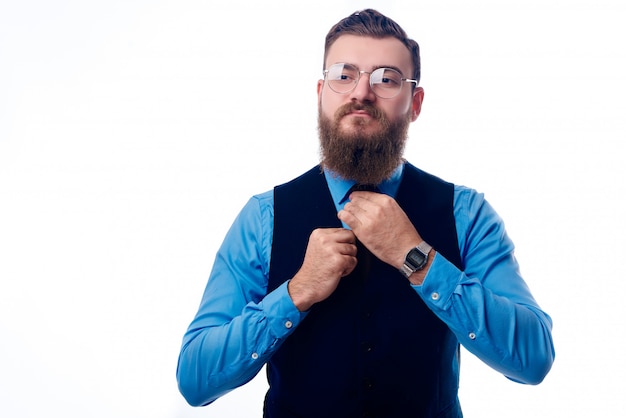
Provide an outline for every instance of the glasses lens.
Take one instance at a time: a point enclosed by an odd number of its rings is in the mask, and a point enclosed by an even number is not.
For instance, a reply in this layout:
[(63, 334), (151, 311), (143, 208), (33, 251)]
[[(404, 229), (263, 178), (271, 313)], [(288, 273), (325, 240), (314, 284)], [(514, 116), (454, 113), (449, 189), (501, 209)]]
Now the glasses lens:
[(347, 93), (353, 89), (359, 78), (359, 72), (357, 68), (349, 64), (335, 64), (330, 67), (327, 72), (326, 78), (332, 90), (338, 93)]
[(370, 80), (370, 84), (373, 91), (376, 95), (382, 98), (393, 98), (399, 93), (402, 87), (402, 75), (396, 70), (388, 68), (379, 68), (371, 73)]

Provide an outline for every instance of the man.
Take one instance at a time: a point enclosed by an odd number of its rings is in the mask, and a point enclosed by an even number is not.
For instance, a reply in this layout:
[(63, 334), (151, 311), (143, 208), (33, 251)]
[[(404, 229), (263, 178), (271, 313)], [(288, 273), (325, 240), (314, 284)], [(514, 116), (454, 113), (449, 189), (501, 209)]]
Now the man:
[(324, 62), (324, 79), (318, 82), (319, 128), (322, 159), (320, 166), (269, 192), (253, 197), (238, 216), (219, 251), (198, 312), (184, 337), (177, 374), (180, 390), (191, 405), (205, 405), (253, 378), (266, 363), (269, 385), (264, 408), (265, 417), (462, 417), (458, 400), (459, 344), (514, 381), (538, 385), (550, 369), (554, 356), (550, 317), (539, 308), (520, 275), (513, 248), (499, 217), (477, 191), (445, 182), (414, 167), (402, 158), (408, 127), (419, 115), (425, 91), (418, 84), (420, 73), (419, 47), (394, 21), (373, 10), (364, 10), (341, 20), (327, 35)]

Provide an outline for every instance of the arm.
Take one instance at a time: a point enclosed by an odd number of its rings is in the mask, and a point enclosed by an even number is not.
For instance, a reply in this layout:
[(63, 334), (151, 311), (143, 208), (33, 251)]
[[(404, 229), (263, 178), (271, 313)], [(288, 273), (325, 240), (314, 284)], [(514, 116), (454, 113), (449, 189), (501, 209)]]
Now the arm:
[(177, 377), (180, 391), (189, 403), (195, 406), (206, 405), (233, 389), (244, 384), (253, 378), (285, 339), (296, 327), (304, 316), (295, 307), (288, 294), (286, 283), (266, 296), (273, 220), (272, 192), (251, 199), (241, 212), (228, 232), (218, 253), (198, 311), (184, 337), (178, 362)]
[(482, 195), (466, 188), (458, 188), (455, 197), (455, 214), (461, 254), (465, 270), (461, 272), (440, 254), (435, 255), (422, 285), (414, 288), (433, 312), (446, 323), (465, 347), (489, 365), (513, 380), (524, 383), (537, 384), (541, 382), (550, 369), (554, 358), (554, 351), (551, 333), (552, 322), (549, 316), (540, 309), (521, 276), (518, 264), (514, 256), (514, 247), (507, 235), (502, 221)]
[[(514, 257), (514, 247), (507, 235), (502, 221), (480, 193), (458, 186), (455, 190), (454, 208), (460, 252), (465, 270), (461, 271), (435, 251), (431, 251), (425, 268), (414, 273), (409, 279), (413, 287), (429, 307), (451, 330), (465, 347), (489, 365), (513, 380), (536, 385), (541, 382), (550, 369), (554, 358), (554, 351), (551, 333), (552, 323), (550, 317), (539, 308), (519, 272), (519, 267)], [(393, 199), (383, 195), (369, 192), (354, 192), (339, 215), (340, 219), (350, 226), (359, 240), (381, 260), (397, 268), (401, 266), (408, 250), (423, 241), (406, 215)]]

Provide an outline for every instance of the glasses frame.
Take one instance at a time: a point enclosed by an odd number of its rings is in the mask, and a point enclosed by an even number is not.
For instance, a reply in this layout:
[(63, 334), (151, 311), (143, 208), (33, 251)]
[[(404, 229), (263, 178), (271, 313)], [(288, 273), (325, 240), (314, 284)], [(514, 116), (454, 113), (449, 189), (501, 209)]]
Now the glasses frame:
[[(324, 80), (332, 91), (338, 94), (348, 94), (354, 91), (358, 84), (363, 73), (369, 75), (369, 86), (371, 90), (378, 98), (385, 99), (392, 99), (398, 96), (402, 90), (404, 82), (413, 83), (415, 89), (418, 85), (418, 80), (403, 77), (403, 74), (397, 69), (389, 67), (380, 67), (370, 71), (361, 70), (355, 65), (347, 63), (335, 63), (327, 69), (323, 70)], [(394, 71), (400, 75), (401, 84), (396, 93), (390, 97), (383, 97), (376, 93), (375, 89), (373, 88), (371, 75), (377, 71), (384, 71), (387, 70)], [(358, 72), (358, 76), (355, 80), (352, 87), (347, 91), (338, 91), (333, 88), (331, 82), (326, 79), (331, 68), (339, 65), (353, 67)]]

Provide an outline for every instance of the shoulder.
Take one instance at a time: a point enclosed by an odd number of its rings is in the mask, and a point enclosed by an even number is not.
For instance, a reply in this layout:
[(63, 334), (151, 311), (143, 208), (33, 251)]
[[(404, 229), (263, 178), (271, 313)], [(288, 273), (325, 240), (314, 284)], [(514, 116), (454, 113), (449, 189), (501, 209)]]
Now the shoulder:
[(306, 186), (306, 182), (318, 177), (316, 174), (320, 174), (323, 178), (323, 172), (319, 166), (316, 166), (305, 173), (287, 182), (280, 184), (269, 190), (256, 194), (249, 198), (242, 210), (242, 215), (252, 215), (256, 214), (261, 216), (266, 215), (273, 216), (273, 209), (275, 205), (276, 196), (276, 192), (283, 193), (287, 193), (295, 187), (300, 188)]
[(484, 194), (472, 188), (462, 185), (456, 185), (455, 183), (454, 188), (455, 206), (460, 206), (468, 208), (472, 207), (481, 206), (485, 201)]
[(403, 176), (408, 179), (422, 179), (430, 182), (442, 184), (453, 185), (453, 184), (437, 176), (423, 170), (419, 168), (408, 162), (405, 162), (404, 167), (404, 171)]
[(294, 187), (305, 187), (312, 182), (318, 181), (321, 179), (325, 179), (323, 169), (318, 165), (317, 165), (306, 172), (291, 180), (275, 187), (275, 191), (276, 190), (288, 189)]

